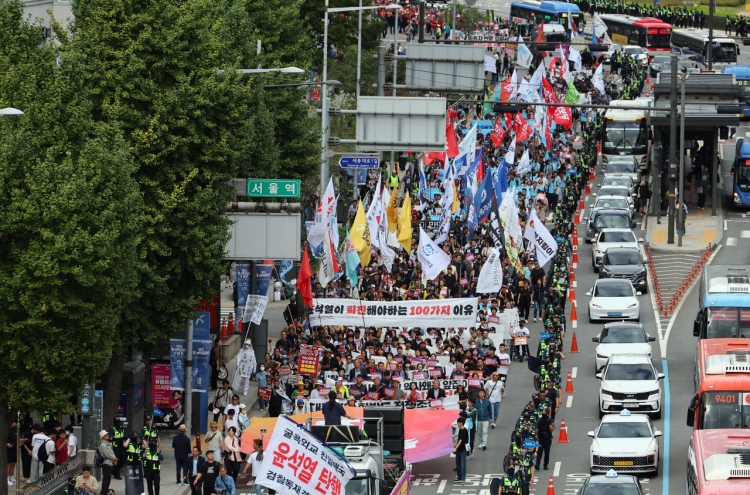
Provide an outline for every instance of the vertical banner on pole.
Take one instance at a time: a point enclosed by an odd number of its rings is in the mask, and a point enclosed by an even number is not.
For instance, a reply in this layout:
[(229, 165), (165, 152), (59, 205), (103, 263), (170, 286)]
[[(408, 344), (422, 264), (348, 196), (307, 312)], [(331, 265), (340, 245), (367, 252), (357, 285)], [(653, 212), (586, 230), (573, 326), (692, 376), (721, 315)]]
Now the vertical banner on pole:
[(250, 264), (238, 264), (236, 267), (236, 276), (238, 296), (238, 307), (243, 308), (246, 303), (247, 296), (250, 290)]

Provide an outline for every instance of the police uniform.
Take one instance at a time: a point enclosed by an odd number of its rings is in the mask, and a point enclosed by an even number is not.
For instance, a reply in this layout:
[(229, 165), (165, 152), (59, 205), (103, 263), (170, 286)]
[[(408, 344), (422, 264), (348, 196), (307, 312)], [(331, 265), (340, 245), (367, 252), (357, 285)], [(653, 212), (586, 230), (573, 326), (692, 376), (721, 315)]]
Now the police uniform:
[(144, 477), (147, 483), (148, 493), (150, 495), (159, 495), (160, 489), (160, 480), (161, 462), (163, 459), (163, 455), (160, 450), (148, 448), (143, 450), (141, 456), (144, 468)]
[(120, 472), (122, 465), (122, 461), (124, 458), (125, 447), (124, 449), (125, 430), (118, 426), (113, 426), (110, 430), (109, 435), (111, 439), (113, 452), (117, 457), (120, 462), (114, 465), (112, 472), (112, 476), (116, 479), (121, 479)]
[(144, 441), (148, 443), (152, 438), (158, 442), (159, 436), (158, 428), (152, 425), (150, 426), (143, 426), (141, 431), (140, 436)]

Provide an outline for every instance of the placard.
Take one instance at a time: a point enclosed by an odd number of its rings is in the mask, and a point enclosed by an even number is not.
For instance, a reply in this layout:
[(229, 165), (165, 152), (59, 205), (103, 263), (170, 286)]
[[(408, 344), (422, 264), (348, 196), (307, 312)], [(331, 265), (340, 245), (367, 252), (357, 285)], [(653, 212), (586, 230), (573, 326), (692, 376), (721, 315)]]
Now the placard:
[(441, 378), (442, 376), (442, 370), (439, 368), (430, 368), (429, 373), (431, 378)]
[(424, 373), (422, 372), (414, 372), (412, 375), (412, 380), (417, 381), (422, 381), (426, 380), (426, 377)]
[(443, 407), (443, 400), (441, 399), (434, 399), (430, 400), (430, 408), (437, 409), (442, 409)]
[(298, 364), (298, 373), (301, 375), (317, 376), (319, 374), (320, 366), (320, 354), (314, 350), (312, 346), (301, 345)]
[(370, 400), (379, 400), (379, 393), (377, 392), (369, 392), (366, 394), (366, 398)]
[(263, 400), (268, 401), (270, 400), (272, 391), (270, 389), (266, 388), (259, 388), (258, 391), (258, 397)]
[(391, 399), (395, 398), (396, 394), (396, 389), (390, 388), (385, 388), (384, 390), (384, 394), (385, 398), (390, 399)]
[(468, 386), (471, 388), (482, 388), (482, 380), (480, 379), (475, 379), (472, 378), (468, 379)]

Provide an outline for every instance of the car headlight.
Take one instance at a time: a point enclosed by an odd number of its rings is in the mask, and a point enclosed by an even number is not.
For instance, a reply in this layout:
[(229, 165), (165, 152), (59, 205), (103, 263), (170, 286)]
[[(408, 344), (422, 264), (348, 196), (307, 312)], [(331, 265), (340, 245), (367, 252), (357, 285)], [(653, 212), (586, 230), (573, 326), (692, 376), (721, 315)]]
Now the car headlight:
[(598, 358), (604, 359), (608, 359), (608, 356), (600, 354), (597, 353), (596, 356)]
[(648, 392), (649, 396), (658, 395), (660, 395), (660, 391), (659, 390), (656, 390)]
[(598, 256), (603, 256), (604, 252), (599, 250), (595, 250), (595, 255)]
[(598, 455), (593, 455), (593, 459), (592, 460), (594, 464), (601, 464), (600, 460), (600, 456)]
[(628, 309), (637, 307), (638, 305), (638, 303), (634, 303), (636, 304), (629, 305), (628, 308)]
[(592, 307), (599, 309), (603, 308), (600, 305), (594, 304), (592, 302)]
[(613, 394), (612, 392), (604, 390), (601, 390), (601, 394), (604, 395), (612, 396)]

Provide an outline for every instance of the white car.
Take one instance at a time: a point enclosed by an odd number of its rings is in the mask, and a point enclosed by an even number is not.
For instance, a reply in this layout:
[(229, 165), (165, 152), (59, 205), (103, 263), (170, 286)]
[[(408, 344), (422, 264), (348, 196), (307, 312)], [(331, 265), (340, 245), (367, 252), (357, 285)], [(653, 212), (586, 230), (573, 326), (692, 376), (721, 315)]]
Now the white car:
[(600, 381), (599, 402), (599, 417), (612, 412), (618, 412), (624, 409), (651, 414), (653, 418), (660, 419), (662, 414), (661, 401), (661, 387), (660, 380), (664, 378), (664, 373), (657, 373), (652, 363), (650, 356), (643, 354), (612, 354), (602, 372), (595, 374)]
[(639, 249), (639, 243), (644, 242), (643, 238), (636, 238), (635, 234), (630, 229), (618, 228), (606, 228), (601, 230), (597, 236), (592, 240), (592, 264), (595, 273), (599, 273), (599, 266), (605, 253), (608, 248), (617, 247), (625, 247)]
[(641, 64), (646, 65), (648, 64), (648, 55), (645, 49), (639, 46), (635, 45), (625, 45), (622, 51), (626, 54), (632, 56), (638, 60)]
[(655, 337), (648, 335), (640, 323), (624, 322), (612, 322), (604, 325), (604, 327), (597, 337), (592, 337), (592, 341), (597, 344), (595, 351), (595, 372), (599, 371), (606, 365), (609, 358), (612, 354), (625, 353), (644, 354), (650, 356), (652, 355), (652, 349), (650, 343), (655, 341)]
[(598, 279), (594, 286), (586, 295), (590, 297), (588, 312), (589, 322), (592, 323), (599, 320), (624, 320), (628, 319), (639, 321), (640, 317), (640, 310), (638, 298), (642, 293), (635, 291), (631, 281), (626, 279)]
[(594, 431), (589, 431), (588, 436), (593, 438), (590, 450), (590, 470), (592, 475), (599, 473), (605, 473), (612, 469), (625, 473), (647, 473), (655, 476), (658, 475), (659, 454), (659, 446), (658, 437), (662, 436), (662, 432), (656, 429), (647, 415), (639, 414), (632, 414), (626, 409), (617, 414), (608, 414), (604, 416), (598, 428)]
[(631, 212), (631, 217), (634, 210), (633, 199), (631, 189), (624, 185), (622, 186), (602, 186), (597, 193), (593, 193), (596, 198), (603, 197), (621, 197), (625, 198), (628, 202), (628, 207)]
[(605, 174), (602, 180), (601, 186), (627, 187), (633, 192), (635, 192), (635, 188), (637, 184), (629, 174), (618, 173), (609, 173)]
[(594, 212), (599, 209), (606, 208), (613, 208), (626, 210), (630, 213), (630, 205), (627, 198), (622, 197), (618, 196), (601, 196), (603, 197), (598, 197), (594, 203), (590, 205), (590, 216), (593, 216)]

